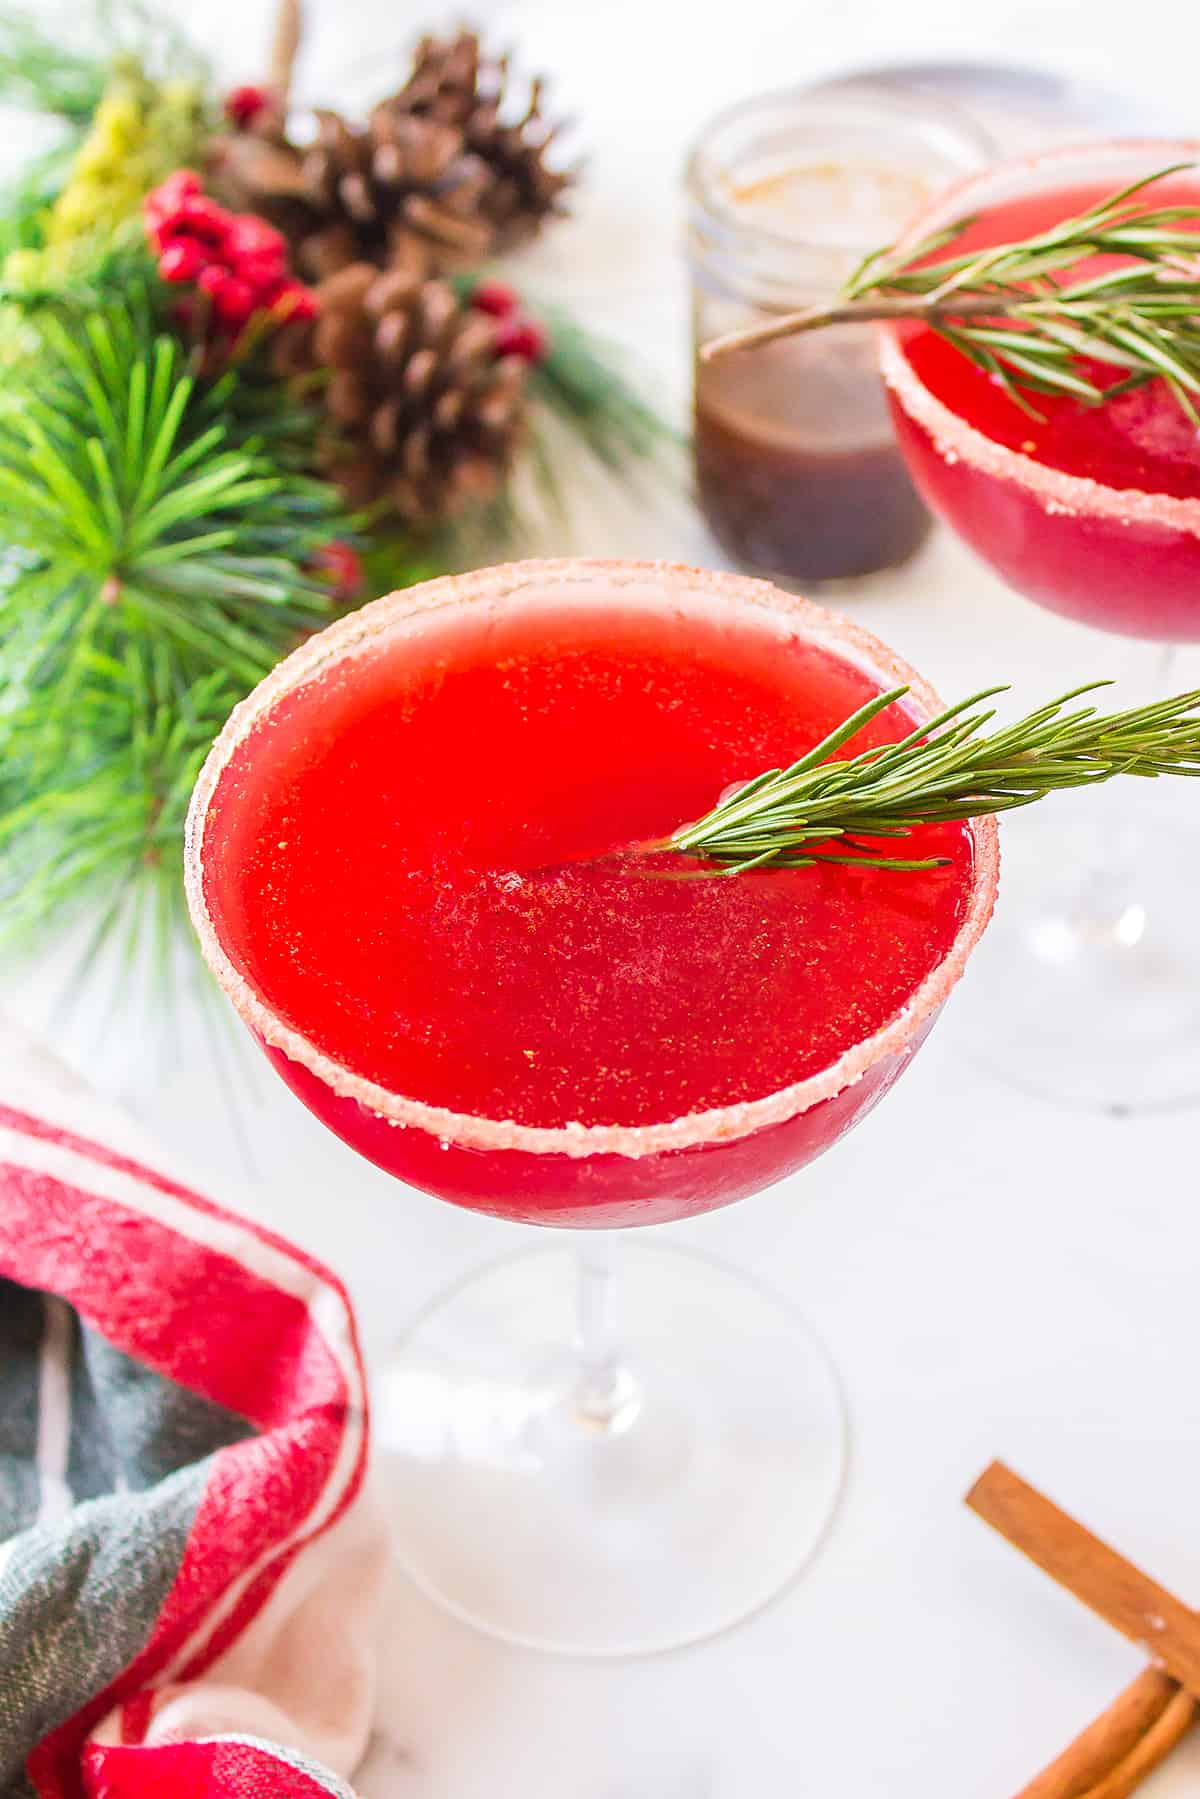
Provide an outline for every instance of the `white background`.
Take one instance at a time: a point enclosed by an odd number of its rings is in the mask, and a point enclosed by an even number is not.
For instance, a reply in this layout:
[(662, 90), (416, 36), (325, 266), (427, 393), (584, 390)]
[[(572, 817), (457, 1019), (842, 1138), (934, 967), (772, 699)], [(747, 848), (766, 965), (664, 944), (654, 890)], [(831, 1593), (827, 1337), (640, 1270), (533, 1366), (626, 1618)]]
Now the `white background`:
[[(981, 1027), (968, 978), (924, 1053), (890, 1099), (825, 1160), (759, 1199), (677, 1229), (676, 1238), (760, 1273), (795, 1299), (831, 1345), (849, 1388), (854, 1449), (848, 1494), (820, 1561), (772, 1610), (714, 1645), (654, 1661), (596, 1668), (503, 1649), (450, 1622), (399, 1579), (388, 1597), (378, 1734), (360, 1784), (369, 1799), (1007, 1799), (1138, 1668), (1139, 1658), (963, 1511), (960, 1495), (991, 1456), (1001, 1454), (1184, 1595), (1200, 1596), (1200, 1393), (1197, 1386), (1197, 1112), (1124, 1120), (1060, 1110), (1004, 1091), (972, 1064), (969, 1045)], [(711, 110), (752, 91), (868, 62), (926, 55), (1019, 58), (1140, 94), (1143, 118), (1186, 128), (1194, 99), (1200, 25), (1179, 0), (1143, 0), (1132, 12), (1111, 0), (961, 1), (743, 0), (726, 7), (609, 0), (589, 6), (534, 0), (482, 12), (556, 79), (563, 104), (583, 118), (592, 162), (579, 218), (534, 256), (536, 278), (635, 347), (661, 405), (682, 406), (687, 376), (677, 177), (686, 141)], [(441, 1286), (479, 1261), (517, 1246), (518, 1232), (412, 1194), (356, 1160), (246, 1057), (223, 1086), (190, 1003), (176, 1042), (143, 1014), (55, 1021), (51, 964), (8, 980), (4, 1002), (118, 1090), (219, 1198), (252, 1211), (324, 1257), (349, 1280), (373, 1348)], [(1021, 603), (942, 537), (902, 576), (844, 603), (952, 694), (1007, 675), (1042, 692), (1112, 667), (1122, 650)], [(298, 84), (302, 100), (372, 93), (398, 68), (400, 43), (428, 17), (384, 0), (309, 0), (311, 33)], [(721, 561), (684, 501), (642, 510), (604, 501), (565, 548)], [(232, 77), (256, 75), (267, 24), (245, 0), (185, 8), (177, 5)], [(1155, 1799), (1200, 1791), (1200, 1739), (1145, 1789)]]

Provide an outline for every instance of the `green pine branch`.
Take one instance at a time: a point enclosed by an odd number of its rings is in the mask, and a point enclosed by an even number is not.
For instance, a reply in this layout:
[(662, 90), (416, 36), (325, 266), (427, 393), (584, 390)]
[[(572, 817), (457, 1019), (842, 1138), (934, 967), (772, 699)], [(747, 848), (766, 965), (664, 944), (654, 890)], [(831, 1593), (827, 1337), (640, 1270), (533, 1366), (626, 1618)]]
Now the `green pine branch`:
[(115, 57), (134, 56), (154, 78), (192, 80), (209, 89), (213, 77), (208, 62), (178, 26), (138, 0), (95, 0), (91, 7), (64, 8), (54, 26), (48, 27), (42, 14), (15, 8), (0, 9), (0, 103), (56, 117), (80, 134), (88, 127), (106, 87)]
[[(0, 299), (15, 288), (23, 299), (30, 288), (68, 285), (80, 261), (108, 261), (113, 220), (97, 216), (94, 253), (72, 257), (63, 250), (64, 220), (55, 217), (55, 207), (78, 174), (80, 154), (88, 165), (89, 199), (102, 194), (110, 205), (136, 214), (142, 194), (174, 167), (193, 160), (217, 119), (212, 76), (206, 61), (173, 24), (132, 0), (102, 0), (59, 20), (59, 31), (48, 30), (40, 19), (26, 12), (0, 9), (0, 102), (53, 120), (59, 129), (52, 142), (0, 187)], [(133, 101), (142, 113), (140, 142), (122, 111), (111, 104), (118, 95)], [(97, 161), (107, 150), (113, 165), (97, 178)], [(46, 249), (48, 232), (57, 253), (46, 260), (35, 255)], [(21, 262), (33, 264), (37, 277), (31, 283), (28, 267), (14, 273)], [(19, 251), (36, 253), (31, 257), (13, 257)]]
[(40, 350), (0, 393), (0, 493), (8, 537), (0, 570), (0, 906), (4, 934), (20, 936), (89, 904), (99, 913), (131, 891), (149, 886), (177, 899), (182, 825), (191, 784), (213, 736), (236, 701), (289, 649), (336, 610), (330, 587), (305, 564), (321, 545), (354, 532), (333, 489), (296, 471), (311, 440), (311, 421), (252, 366), (232, 369), (212, 384), (197, 381), (182, 345), (158, 329), (148, 297), (69, 316), (60, 308), (38, 319)]
[(641, 397), (623, 370), (621, 349), (598, 336), (562, 308), (536, 305), (534, 310), (547, 329), (549, 348), (546, 358), (531, 371), (530, 386), (534, 402), (569, 427), (596, 460), (628, 479), (639, 467), (651, 463), (679, 439), (669, 426)]
[[(552, 515), (565, 513), (564, 455), (580, 449), (610, 475), (633, 487), (644, 477), (673, 472), (672, 455), (682, 449), (682, 439), (641, 396), (626, 369), (623, 349), (580, 323), (567, 309), (534, 298), (528, 300), (529, 311), (546, 330), (547, 354), (530, 369), (528, 449), (532, 486), (541, 504)], [(511, 483), (471, 519), (455, 521), (456, 550), (473, 558), (501, 555), (528, 527), (517, 487)], [(452, 278), (456, 293), (465, 304), (484, 276), (473, 273)]]
[(46, 30), (34, 16), (18, 10), (0, 13), (0, 102), (51, 115), (82, 131), (91, 120), (105, 84), (112, 52), (95, 47), (79, 48), (77, 34), (64, 32), (61, 37)]

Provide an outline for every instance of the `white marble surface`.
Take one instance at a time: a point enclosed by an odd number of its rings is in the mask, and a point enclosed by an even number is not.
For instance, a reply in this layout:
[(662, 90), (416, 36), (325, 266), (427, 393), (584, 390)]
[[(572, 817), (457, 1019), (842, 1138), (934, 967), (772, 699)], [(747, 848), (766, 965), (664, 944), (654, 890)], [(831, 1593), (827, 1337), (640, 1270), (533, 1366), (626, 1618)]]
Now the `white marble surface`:
[[(360, 1780), (367, 1799), (907, 1799), (1005, 1799), (1136, 1670), (1139, 1658), (966, 1514), (960, 1495), (991, 1455), (1002, 1454), (1177, 1589), (1200, 1602), (1196, 1266), (1200, 1256), (1196, 1152), (1200, 1112), (1122, 1120), (1060, 1111), (1002, 1090), (972, 1064), (971, 976), (928, 1047), (889, 1101), (822, 1162), (761, 1198), (677, 1229), (678, 1238), (760, 1273), (794, 1297), (830, 1343), (849, 1388), (853, 1444), (849, 1490), (824, 1554), (802, 1581), (766, 1614), (714, 1644), (646, 1663), (576, 1666), (502, 1648), (449, 1621), (398, 1578), (387, 1600), (377, 1738)], [(748, 91), (865, 61), (923, 55), (1024, 56), (1064, 72), (1128, 84), (1174, 125), (1191, 107), (1200, 28), (1174, 0), (1141, 0), (1134, 31), (1114, 0), (996, 0), (986, 9), (951, 0), (813, 0), (803, 9), (755, 0), (716, 10), (669, 0), (607, 0), (603, 6), (530, 0), (479, 9), (561, 75), (563, 97), (586, 117), (593, 163), (584, 215), (536, 255), (537, 276), (639, 348), (659, 392), (678, 403), (686, 380), (676, 181), (684, 142), (709, 110)], [(151, 1015), (54, 1017), (56, 963), (5, 978), (4, 1003), (102, 1075), (205, 1183), (321, 1254), (348, 1278), (374, 1348), (443, 1283), (517, 1241), (517, 1232), (405, 1191), (343, 1150), (252, 1060), (225, 1044), (221, 1080), (197, 1003), (185, 1000), (176, 1034)], [(901, 578), (844, 602), (952, 693), (1000, 671), (1041, 686), (1111, 665), (1112, 647), (1013, 598), (942, 537)], [(301, 91), (365, 89), (407, 19), (381, 0), (309, 0), (312, 28)], [(635, 509), (605, 500), (566, 547), (717, 561), (717, 554), (683, 504)], [(211, 0), (197, 25), (231, 74), (254, 70), (247, 6)], [(1200, 1739), (1145, 1788), (1149, 1799), (1183, 1799), (1200, 1789)]]

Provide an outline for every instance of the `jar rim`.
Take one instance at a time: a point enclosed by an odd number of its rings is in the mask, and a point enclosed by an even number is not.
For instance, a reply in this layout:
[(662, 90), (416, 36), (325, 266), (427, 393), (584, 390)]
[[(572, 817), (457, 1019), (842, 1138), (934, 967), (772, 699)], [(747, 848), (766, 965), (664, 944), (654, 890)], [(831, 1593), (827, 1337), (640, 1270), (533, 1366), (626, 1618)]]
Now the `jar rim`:
[[(769, 90), (741, 99), (709, 117), (698, 134), (685, 161), (684, 186), (690, 204), (727, 248), (739, 242), (788, 255), (827, 252), (831, 246), (810, 230), (788, 230), (748, 220), (744, 211), (722, 191), (722, 178), (730, 174), (731, 165), (713, 160), (721, 138), (761, 118), (765, 130), (770, 120), (794, 115), (798, 127), (825, 114), (833, 125), (867, 123), (872, 114), (885, 124), (908, 126), (913, 140), (924, 135), (926, 147), (936, 152), (939, 138), (945, 145), (945, 184), (984, 167), (998, 155), (987, 130), (950, 101), (899, 91), (888, 83), (852, 77)], [(878, 245), (863, 243), (863, 255)], [(838, 246), (853, 255), (856, 246)]]

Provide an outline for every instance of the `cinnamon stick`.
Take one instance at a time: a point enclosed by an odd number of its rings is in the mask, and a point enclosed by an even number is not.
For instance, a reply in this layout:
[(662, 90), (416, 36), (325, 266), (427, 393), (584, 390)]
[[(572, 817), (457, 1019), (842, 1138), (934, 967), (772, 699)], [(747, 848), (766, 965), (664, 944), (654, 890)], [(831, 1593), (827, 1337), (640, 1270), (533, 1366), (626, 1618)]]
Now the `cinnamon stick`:
[(294, 67), (302, 36), (303, 25), (300, 0), (279, 0), (269, 67), (269, 81), (274, 100), (281, 111), (286, 112), (290, 96)]
[(1095, 1799), (1096, 1784), (1138, 1749), (1147, 1732), (1157, 1725), (1172, 1702), (1183, 1691), (1171, 1676), (1158, 1669), (1148, 1667), (1051, 1763), (1016, 1795), (1016, 1799)]
[(1200, 1704), (1193, 1695), (1182, 1688), (1178, 1688), (1165, 1709), (1130, 1752), (1103, 1777), (1081, 1795), (1079, 1799), (1126, 1799), (1165, 1758), (1194, 1724)]
[(1193, 1693), (1200, 1694), (1200, 1618), (1170, 1593), (999, 1462), (992, 1463), (967, 1495), (966, 1504), (1030, 1559), (1118, 1631), (1143, 1648), (1153, 1662)]

